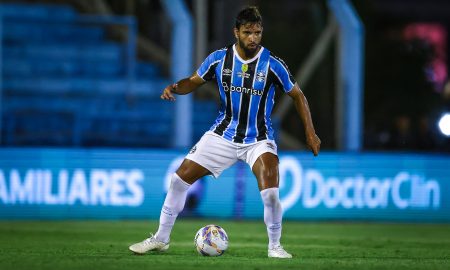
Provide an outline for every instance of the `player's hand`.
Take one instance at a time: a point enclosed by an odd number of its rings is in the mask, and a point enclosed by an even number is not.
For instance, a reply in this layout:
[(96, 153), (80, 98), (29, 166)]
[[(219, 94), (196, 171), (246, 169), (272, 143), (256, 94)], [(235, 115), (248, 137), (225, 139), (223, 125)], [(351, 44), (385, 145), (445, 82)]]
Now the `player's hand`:
[(173, 94), (174, 90), (176, 90), (177, 86), (176, 82), (175, 84), (168, 85), (163, 91), (162, 96), (161, 94), (161, 99), (166, 100), (173, 101), (177, 100), (176, 99)]
[(321, 141), (318, 136), (314, 133), (314, 134), (308, 136), (307, 134), (306, 138), (306, 142), (309, 148), (315, 156), (317, 156), (320, 150), (320, 147)]

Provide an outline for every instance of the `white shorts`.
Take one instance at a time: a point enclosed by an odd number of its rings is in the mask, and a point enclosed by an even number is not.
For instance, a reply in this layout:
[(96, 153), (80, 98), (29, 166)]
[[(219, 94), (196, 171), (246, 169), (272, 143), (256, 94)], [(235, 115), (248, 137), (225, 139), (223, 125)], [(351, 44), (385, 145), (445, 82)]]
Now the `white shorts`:
[(264, 153), (269, 152), (277, 155), (277, 146), (274, 140), (264, 140), (249, 144), (243, 144), (231, 142), (223, 138), (217, 134), (211, 131), (207, 131), (198, 142), (190, 151), (185, 158), (193, 161), (210, 171), (216, 179), (223, 171), (231, 166), (239, 160), (244, 161), (252, 168), (258, 157)]

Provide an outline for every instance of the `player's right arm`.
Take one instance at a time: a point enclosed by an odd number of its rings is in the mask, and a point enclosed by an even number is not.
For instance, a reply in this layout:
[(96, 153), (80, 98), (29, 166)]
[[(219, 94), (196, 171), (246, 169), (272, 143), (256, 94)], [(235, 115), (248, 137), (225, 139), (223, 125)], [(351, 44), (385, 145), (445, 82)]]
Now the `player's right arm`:
[(215, 69), (218, 64), (226, 52), (225, 48), (216, 51), (210, 54), (203, 62), (200, 66), (198, 70), (191, 76), (183, 79), (174, 84), (167, 86), (164, 90), (160, 99), (173, 101), (176, 99), (173, 94), (184, 95), (189, 93), (193, 91), (206, 82), (214, 78), (215, 74)]
[(180, 95), (184, 95), (190, 93), (200, 86), (205, 83), (205, 79), (204, 81), (197, 73), (195, 73), (191, 76), (183, 79), (174, 84), (168, 85), (163, 91), (162, 96), (161, 94), (161, 99), (166, 100), (174, 101), (175, 99), (174, 94)]

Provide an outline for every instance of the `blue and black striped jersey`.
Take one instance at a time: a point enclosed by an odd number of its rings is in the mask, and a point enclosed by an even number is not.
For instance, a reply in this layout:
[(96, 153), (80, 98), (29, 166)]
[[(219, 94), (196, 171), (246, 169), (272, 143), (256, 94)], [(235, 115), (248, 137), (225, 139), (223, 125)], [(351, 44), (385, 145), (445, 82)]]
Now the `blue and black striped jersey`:
[(274, 140), (271, 119), (271, 114), (274, 104), (275, 84), (286, 93), (293, 89), (295, 81), (283, 60), (275, 56), (267, 49), (262, 46), (254, 58), (245, 61), (239, 56), (234, 44), (230, 46), (213, 52), (206, 58), (197, 71), (198, 75), (206, 81), (216, 78), (219, 90), (221, 103), (219, 114), (210, 130), (232, 142), (247, 144), (267, 139)]

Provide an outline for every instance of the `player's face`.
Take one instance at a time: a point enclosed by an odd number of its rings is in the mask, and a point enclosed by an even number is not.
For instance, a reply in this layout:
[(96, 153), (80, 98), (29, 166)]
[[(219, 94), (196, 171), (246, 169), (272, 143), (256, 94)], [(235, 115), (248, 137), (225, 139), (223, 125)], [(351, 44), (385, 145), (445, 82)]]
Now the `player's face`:
[(258, 49), (261, 42), (263, 27), (258, 23), (249, 23), (240, 26), (239, 29), (235, 28), (234, 29), (235, 36), (237, 40), (239, 46), (244, 50), (246, 54), (252, 54), (256, 53)]

